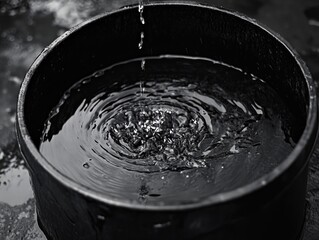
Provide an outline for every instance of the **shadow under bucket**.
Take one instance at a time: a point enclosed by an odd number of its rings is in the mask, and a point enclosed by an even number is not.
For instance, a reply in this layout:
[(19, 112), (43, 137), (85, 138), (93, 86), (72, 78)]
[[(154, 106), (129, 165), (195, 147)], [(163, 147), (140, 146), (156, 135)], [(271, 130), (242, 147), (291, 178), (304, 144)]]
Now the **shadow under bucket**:
[[(147, 4), (142, 11), (145, 24), (141, 22), (139, 6), (132, 6), (96, 17), (68, 31), (44, 50), (31, 67), (24, 80), (19, 94), (17, 116), (17, 131), (20, 147), (29, 169), (37, 203), (37, 212), (42, 228), (49, 239), (244, 239), (298, 239), (304, 219), (305, 201), (308, 161), (315, 143), (318, 129), (315, 87), (307, 68), (297, 54), (286, 42), (266, 28), (240, 14), (213, 7), (182, 3)], [(113, 164), (111, 157), (105, 157), (105, 162), (99, 163), (93, 159), (79, 164), (81, 174), (77, 175), (67, 170), (69, 158), (62, 150), (50, 151), (55, 160), (44, 152), (44, 139), (53, 139), (65, 126), (52, 130), (47, 122), (63, 125), (78, 111), (73, 106), (64, 103), (72, 92), (78, 97), (91, 91), (81, 86), (95, 81), (104, 92), (109, 91), (106, 99), (117, 94), (115, 90), (123, 88), (128, 91), (136, 74), (144, 80), (139, 82), (144, 90), (140, 97), (152, 95), (152, 88), (159, 88), (158, 92), (162, 94), (175, 86), (162, 80), (169, 76), (172, 63), (175, 69), (174, 78), (186, 81), (186, 86), (201, 86), (200, 93), (205, 93), (218, 86), (231, 91), (234, 97), (228, 103), (245, 113), (249, 111), (235, 99), (239, 96), (254, 96), (260, 102), (270, 105), (276, 105), (273, 96), (260, 86), (265, 84), (276, 93), (287, 108), (287, 112), (277, 109), (281, 123), (280, 134), (285, 131), (285, 142), (292, 148), (283, 154), (283, 149), (276, 141), (277, 131), (272, 137), (267, 135), (273, 125), (257, 130), (254, 136), (260, 140), (258, 146), (246, 147), (240, 152), (232, 142), (224, 143), (232, 154), (214, 155), (214, 148), (209, 145), (217, 134), (222, 141), (227, 136), (213, 130), (209, 139), (202, 133), (198, 146), (206, 141), (210, 147), (210, 162), (188, 159), (184, 165), (173, 165), (168, 161), (151, 162), (147, 156), (142, 163), (126, 165), (124, 160)], [(172, 123), (172, 130), (190, 131), (186, 137), (191, 138), (195, 128), (202, 130), (200, 123), (187, 125), (191, 130), (181, 129), (186, 125), (183, 116), (185, 108), (170, 107), (170, 111), (165, 111), (153, 104), (151, 108), (165, 115), (164, 120), (177, 114), (182, 120)], [(136, 189), (137, 193), (117, 195), (106, 185), (117, 177), (134, 186), (141, 181), (142, 185)], [(86, 183), (86, 172), (91, 165), (104, 173), (99, 175), (95, 172), (94, 177), (104, 176), (107, 180), (102, 187)], [(244, 76), (235, 84), (230, 80), (232, 74), (214, 74), (230, 66)], [(234, 131), (239, 139), (247, 126), (240, 122), (236, 111), (230, 122), (242, 127)], [(214, 168), (214, 175), (203, 184), (195, 176)], [(168, 133), (161, 131), (155, 149), (161, 152)], [(114, 102), (114, 115), (125, 122), (125, 116)], [(217, 115), (224, 116), (222, 103), (216, 101)], [(118, 132), (125, 135), (129, 130), (121, 132), (120, 123), (110, 136)], [(68, 143), (57, 139), (57, 143), (67, 149)], [(181, 149), (184, 142), (174, 142), (176, 148)], [(161, 106), (166, 104), (165, 95), (161, 95)], [(149, 76), (155, 76), (151, 85), (147, 85)], [(158, 185), (165, 178), (167, 188)], [(194, 82), (187, 82), (185, 78), (194, 76)], [(58, 114), (66, 108), (71, 114)], [(255, 122), (271, 118), (268, 114)], [(128, 76), (114, 79), (117, 73)], [(110, 167), (109, 173), (105, 174), (103, 167)], [(50, 136), (43, 134), (47, 130), (53, 132)], [(206, 97), (198, 97), (204, 102), (209, 102)], [(214, 66), (208, 71), (203, 66)], [(223, 130), (223, 124), (216, 121), (210, 123), (220, 124)], [(187, 60), (177, 56), (190, 56)], [(145, 106), (152, 101), (146, 98)], [(181, 96), (190, 92), (187, 88)], [(135, 102), (134, 96), (128, 102)], [(194, 150), (190, 156), (197, 156)], [(245, 80), (252, 78), (248, 85)], [(127, 166), (137, 167), (128, 170)], [(143, 113), (142, 120), (148, 115)], [(140, 68), (131, 68), (136, 65)]]

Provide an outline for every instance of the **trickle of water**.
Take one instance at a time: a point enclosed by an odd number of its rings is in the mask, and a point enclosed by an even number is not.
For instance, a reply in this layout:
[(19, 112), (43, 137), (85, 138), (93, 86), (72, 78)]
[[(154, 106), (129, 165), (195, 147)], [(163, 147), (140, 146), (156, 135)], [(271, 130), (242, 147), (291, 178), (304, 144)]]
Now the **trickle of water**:
[(138, 48), (141, 50), (143, 48), (144, 38), (144, 32), (141, 32), (140, 41), (138, 45)]
[[(207, 59), (172, 56), (146, 58), (148, 67), (141, 72), (141, 58), (117, 64), (86, 77), (77, 83), (66, 92), (60, 103), (52, 112), (45, 125), (40, 146), (41, 152), (57, 170), (85, 186), (120, 201), (134, 201), (143, 204), (177, 204), (190, 202), (247, 184), (273, 169), (290, 153), (294, 146), (294, 141), (291, 136), (294, 117), (276, 92), (263, 81), (230, 66)], [(141, 87), (141, 77), (145, 81)], [(87, 159), (92, 159), (89, 164)]]
[[(145, 25), (145, 20), (143, 15), (144, 9), (144, 4), (143, 0), (139, 0), (138, 11), (140, 15), (140, 21), (143, 27), (144, 23)], [(141, 31), (140, 38), (140, 43), (139, 41), (138, 46), (139, 50), (142, 50), (144, 42), (144, 33), (145, 32)], [(142, 98), (144, 91), (144, 86), (143, 88), (144, 82), (143, 77), (141, 77), (140, 82), (140, 95)], [(144, 71), (145, 69), (145, 59), (142, 59), (141, 62), (141, 70)]]
[(140, 21), (143, 26), (145, 24), (145, 20), (143, 15), (144, 9), (144, 2), (143, 0), (139, 0), (138, 11), (140, 14)]
[[(142, 74), (140, 81), (140, 96), (143, 97), (145, 89), (144, 86), (144, 77)], [(145, 66), (146, 62), (145, 59), (142, 59), (141, 62), (141, 68), (142, 72), (145, 71)]]

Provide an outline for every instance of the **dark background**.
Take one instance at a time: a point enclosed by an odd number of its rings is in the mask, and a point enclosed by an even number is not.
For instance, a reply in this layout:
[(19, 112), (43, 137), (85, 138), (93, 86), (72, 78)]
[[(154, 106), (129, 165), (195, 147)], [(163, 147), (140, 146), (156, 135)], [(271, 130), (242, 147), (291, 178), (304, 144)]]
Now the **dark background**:
[[(35, 202), (29, 180), (29, 175), (19, 151), (14, 129), (15, 121), (16, 100), (20, 84), (29, 67), (43, 48), (72, 26), (97, 14), (119, 8), (126, 5), (136, 3), (137, 0), (46, 0), (0, 0), (0, 240), (22, 239), (38, 240), (46, 239), (36, 223)], [(203, 0), (199, 2), (214, 5), (238, 11), (256, 19), (282, 35), (299, 53), (309, 66), (316, 84), (319, 83), (319, 0)], [(307, 200), (307, 211), (305, 225), (303, 231), (303, 240), (319, 240), (319, 143), (317, 147), (311, 159), (308, 183)]]

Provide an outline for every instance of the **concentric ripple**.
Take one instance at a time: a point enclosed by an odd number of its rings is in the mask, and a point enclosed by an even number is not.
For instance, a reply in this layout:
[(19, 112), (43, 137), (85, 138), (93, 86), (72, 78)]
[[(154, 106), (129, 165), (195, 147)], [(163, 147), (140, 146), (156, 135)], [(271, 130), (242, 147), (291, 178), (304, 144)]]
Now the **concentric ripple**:
[[(295, 144), (289, 134), (290, 126), (282, 115), (291, 116), (273, 90), (262, 81), (229, 66), (204, 59), (191, 59), (171, 57), (146, 59), (145, 70), (140, 70), (140, 59), (118, 64), (98, 72), (82, 80), (67, 91), (56, 108), (52, 112), (46, 124), (40, 147), (41, 153), (60, 171), (84, 185), (118, 198), (135, 199), (145, 198), (145, 189), (156, 192), (149, 196), (160, 196), (161, 201), (171, 198), (178, 201), (178, 194), (187, 196), (196, 190), (196, 197), (241, 185), (255, 179), (279, 163), (281, 159), (259, 156), (271, 148), (277, 156), (286, 156)], [(153, 179), (169, 178), (174, 181), (186, 172), (185, 178), (192, 178), (192, 184), (184, 185), (180, 183), (160, 184)], [(212, 187), (212, 181), (221, 182), (217, 174), (221, 170), (215, 166), (225, 166), (229, 159), (233, 159), (226, 172), (220, 176), (226, 179), (222, 185)], [(198, 190), (200, 182), (207, 185), (201, 194)], [(269, 164), (257, 163), (261, 158), (273, 161)], [(248, 169), (255, 169), (258, 165), (263, 166), (257, 170), (242, 174)], [(274, 148), (267, 142), (268, 138), (278, 145)], [(240, 169), (241, 164), (247, 164), (251, 164)], [(145, 188), (145, 177), (149, 179)]]
[[(90, 146), (99, 157), (104, 158), (111, 163), (129, 170), (151, 172), (167, 170), (179, 170), (206, 166), (206, 160), (214, 155), (213, 151), (216, 147), (212, 148), (213, 145), (222, 145), (222, 139), (223, 129), (213, 125), (214, 121), (208, 113), (209, 109), (205, 101), (211, 103), (210, 107), (221, 115), (226, 112), (225, 105), (217, 103), (215, 99), (207, 97), (196, 92), (196, 85), (187, 84), (184, 80), (174, 84), (167, 82), (148, 82), (144, 89), (143, 96), (139, 96), (139, 84), (130, 85), (124, 88), (120, 92), (109, 95), (100, 102), (101, 95), (95, 98), (83, 108), (78, 118), (80, 121), (75, 128), (78, 132), (73, 133), (89, 140), (93, 135), (95, 146)], [(84, 117), (90, 113), (94, 117), (89, 119)]]

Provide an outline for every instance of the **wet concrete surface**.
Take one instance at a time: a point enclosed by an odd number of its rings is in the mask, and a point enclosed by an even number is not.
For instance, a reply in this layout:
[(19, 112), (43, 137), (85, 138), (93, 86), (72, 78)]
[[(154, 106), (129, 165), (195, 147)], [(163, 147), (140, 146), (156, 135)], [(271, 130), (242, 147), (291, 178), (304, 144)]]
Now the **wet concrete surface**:
[[(21, 239), (39, 240), (46, 239), (36, 223), (35, 201), (31, 187), (29, 176), (24, 162), (18, 148), (14, 126), (17, 94), (23, 78), (29, 67), (43, 48), (72, 26), (97, 14), (119, 8), (123, 6), (138, 2), (131, 0), (111, 0), (107, 1), (97, 0), (86, 1), (82, 0), (10, 0), (2, 1), (0, 3), (0, 239), (6, 240)], [(199, 2), (221, 6), (241, 12), (258, 20), (283, 36), (300, 54), (308, 65), (317, 84), (319, 84), (319, 0), (202, 0)], [(307, 210), (306, 219), (302, 240), (319, 240), (319, 143), (317, 147), (311, 159), (307, 193)]]

